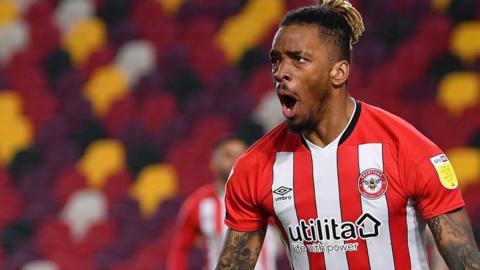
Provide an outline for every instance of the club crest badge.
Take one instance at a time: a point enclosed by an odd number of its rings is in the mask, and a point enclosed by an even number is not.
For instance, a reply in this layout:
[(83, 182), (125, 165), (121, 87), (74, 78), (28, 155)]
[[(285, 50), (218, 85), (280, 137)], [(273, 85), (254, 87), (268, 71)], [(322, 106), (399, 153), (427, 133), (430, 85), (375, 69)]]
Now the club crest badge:
[(372, 169), (367, 169), (363, 171), (360, 175), (358, 179), (358, 189), (362, 196), (368, 199), (377, 199), (384, 195), (387, 190), (388, 186), (388, 181), (384, 173), (378, 169), (370, 168)]

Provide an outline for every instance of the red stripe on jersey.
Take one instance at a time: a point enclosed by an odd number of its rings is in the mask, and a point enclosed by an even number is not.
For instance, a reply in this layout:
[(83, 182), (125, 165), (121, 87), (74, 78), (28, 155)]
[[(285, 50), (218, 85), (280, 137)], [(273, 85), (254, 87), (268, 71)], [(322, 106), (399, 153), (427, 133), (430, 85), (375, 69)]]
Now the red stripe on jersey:
[[(315, 190), (313, 180), (313, 174), (312, 159), (310, 151), (301, 145), (298, 152), (295, 152), (293, 165), (294, 177), (294, 190), (295, 206), (298, 220), (304, 219), (306, 221), (312, 218), (317, 218), (317, 211), (315, 201)], [(323, 253), (308, 252), (308, 257), (310, 269), (325, 269), (325, 259)]]
[[(360, 174), (358, 166), (358, 147), (350, 145), (342, 146), (342, 145), (338, 147), (337, 161), (338, 175), (339, 183), (339, 187), (341, 210), (342, 220), (343, 222), (347, 221), (355, 223), (358, 218), (362, 215), (361, 196), (358, 189), (358, 178)], [(344, 241), (347, 243), (358, 243), (358, 247), (357, 251), (351, 251), (346, 253), (350, 269), (370, 269), (366, 240), (359, 238), (355, 240)]]
[[(407, 198), (402, 198), (401, 192), (388, 192), (388, 189), (386, 195), (388, 204), (389, 214), (389, 218), (390, 236), (392, 244), (392, 251), (396, 270), (397, 269), (411, 269), (408, 242), (408, 238), (406, 214), (406, 206)], [(386, 153), (390, 148), (383, 147), (384, 171), (386, 173), (387, 179), (399, 179), (398, 171), (394, 165), (398, 163), (395, 159), (395, 155), (391, 153)], [(391, 189), (400, 190), (400, 187), (394, 186), (399, 182), (389, 181), (390, 186), (387, 188)]]

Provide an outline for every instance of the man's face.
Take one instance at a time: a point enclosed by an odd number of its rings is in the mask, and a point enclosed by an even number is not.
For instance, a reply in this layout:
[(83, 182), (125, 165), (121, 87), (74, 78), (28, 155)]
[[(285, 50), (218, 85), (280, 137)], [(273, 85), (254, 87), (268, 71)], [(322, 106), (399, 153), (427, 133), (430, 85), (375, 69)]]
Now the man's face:
[(333, 65), (331, 54), (330, 45), (320, 38), (318, 26), (311, 24), (303, 24), (299, 25), (290, 25), (280, 28), (277, 32), (274, 38), (270, 55), (272, 66), (272, 73), (277, 93), (281, 104), (284, 117), (288, 120), (290, 128), (294, 131), (298, 131), (315, 128), (320, 120), (322, 105), (331, 90), (329, 73)]
[(226, 182), (229, 175), (232, 167), (236, 161), (246, 149), (246, 145), (241, 141), (233, 139), (224, 142), (215, 150), (212, 156), (211, 165), (212, 169), (216, 176), (219, 181)]

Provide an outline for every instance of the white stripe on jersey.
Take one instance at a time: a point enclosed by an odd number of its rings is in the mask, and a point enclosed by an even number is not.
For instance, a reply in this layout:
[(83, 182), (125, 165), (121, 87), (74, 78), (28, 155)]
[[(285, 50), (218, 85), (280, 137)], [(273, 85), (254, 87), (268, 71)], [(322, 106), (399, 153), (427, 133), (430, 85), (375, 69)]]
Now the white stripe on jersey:
[(415, 208), (414, 202), (409, 199), (406, 207), (406, 211), (408, 238), (408, 243), (411, 265), (411, 270), (418, 270), (429, 269), (429, 266), (426, 254), (425, 221), (418, 214)]
[[(395, 269), (392, 247), (389, 228), (389, 217), (388, 206), (385, 195), (377, 199), (368, 199), (361, 196), (361, 200), (363, 213), (369, 213), (381, 221), (382, 225), (379, 228), (379, 237), (369, 238), (366, 240), (369, 260), (371, 268), (373, 270)], [(383, 165), (382, 144), (380, 143), (359, 144), (358, 154), (359, 152), (359, 169), (360, 173), (367, 169), (376, 169), (383, 171)]]
[[(312, 156), (314, 185), (317, 214), (318, 218), (333, 218), (339, 222), (342, 222), (340, 204), (338, 178), (337, 165), (337, 149), (338, 139), (322, 149), (310, 145)], [(337, 251), (335, 252), (324, 252), (325, 262), (326, 269), (330, 270), (335, 269), (349, 269), (346, 253), (345, 251)], [(341, 245), (345, 243), (342, 239), (338, 240), (333, 239), (321, 241), (323, 245)]]
[[(272, 192), (281, 187), (291, 188), (293, 189), (293, 152), (278, 152), (276, 155), (276, 159), (273, 168), (273, 175)], [(276, 214), (285, 229), (288, 230), (288, 226), (298, 226), (299, 224), (294, 202), (294, 192), (291, 192), (292, 199), (285, 200), (273, 200), (273, 206)], [(295, 252), (291, 247), (293, 242), (289, 234), (288, 234), (290, 246), (288, 247), (289, 251), (289, 256), (293, 269), (298, 270), (309, 270), (309, 265), (308, 256), (306, 252), (291, 254)]]
[(222, 241), (220, 237), (216, 231), (216, 220), (221, 217), (217, 217), (217, 208), (216, 204), (215, 199), (211, 198), (206, 199), (202, 200), (199, 206), (199, 211), (200, 227), (203, 234), (204, 235), (207, 248), (207, 263), (208, 269), (214, 269), (219, 256), (221, 247), (219, 245)]

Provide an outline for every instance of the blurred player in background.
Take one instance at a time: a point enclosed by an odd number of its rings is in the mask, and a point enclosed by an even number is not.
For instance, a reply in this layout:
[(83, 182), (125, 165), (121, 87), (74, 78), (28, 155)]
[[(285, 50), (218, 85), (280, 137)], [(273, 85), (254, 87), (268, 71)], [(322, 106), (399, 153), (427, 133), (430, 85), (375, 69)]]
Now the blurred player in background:
[(352, 45), (356, 43), (364, 30), (362, 17), (347, 0), (324, 0), (322, 4), (298, 9), (288, 13), (283, 19), (273, 41), (270, 57), (274, 82), (286, 122), (280, 125), (262, 138), (238, 160), (226, 186), (226, 222), (229, 228), (217, 269), (253, 269), (264, 238), (268, 219), (274, 217), (287, 245), (292, 269), (429, 269), (425, 236), (426, 223), (431, 230), (439, 250), (450, 269), (480, 269), (480, 256), (466, 212), (456, 176), (448, 159), (441, 149), (400, 118), (378, 108), (351, 98), (347, 88), (350, 69)]
[[(204, 269), (214, 269), (223, 243), (226, 230), (224, 223), (225, 210), (224, 203), (224, 196), (225, 184), (233, 165), (245, 150), (247, 146), (245, 142), (236, 138), (226, 138), (217, 143), (213, 150), (210, 165), (215, 177), (215, 183), (200, 188), (188, 198), (184, 203), (178, 218), (177, 225), (178, 229), (170, 250), (168, 261), (168, 270), (181, 270), (187, 268), (188, 255), (193, 246), (200, 242), (204, 242), (206, 263)], [(276, 228), (270, 227), (265, 242), (256, 267), (257, 270), (275, 270), (277, 255), (280, 250), (278, 238), (274, 236)]]

